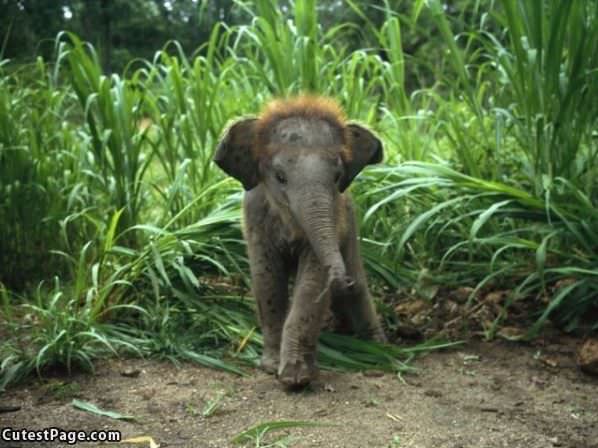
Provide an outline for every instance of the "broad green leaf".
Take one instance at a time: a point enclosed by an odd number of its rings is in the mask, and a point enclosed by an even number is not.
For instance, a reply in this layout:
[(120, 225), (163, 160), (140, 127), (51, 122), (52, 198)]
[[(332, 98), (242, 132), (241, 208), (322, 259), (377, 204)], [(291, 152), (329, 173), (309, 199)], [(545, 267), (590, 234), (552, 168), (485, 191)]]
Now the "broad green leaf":
[(75, 408), (100, 416), (104, 416), (110, 418), (120, 420), (136, 420), (136, 418), (132, 416), (128, 415), (124, 415), (117, 412), (111, 411), (102, 410), (95, 404), (77, 399), (73, 399), (72, 404)]

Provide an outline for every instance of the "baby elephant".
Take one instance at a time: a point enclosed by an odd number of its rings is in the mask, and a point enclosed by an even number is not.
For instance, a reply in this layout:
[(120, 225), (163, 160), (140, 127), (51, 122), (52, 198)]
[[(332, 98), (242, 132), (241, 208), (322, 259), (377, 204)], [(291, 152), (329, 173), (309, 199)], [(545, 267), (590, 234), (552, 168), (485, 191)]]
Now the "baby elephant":
[[(342, 327), (362, 336), (382, 342), (386, 341), (370, 297), (357, 239), (357, 228), (351, 198), (345, 190), (365, 165), (381, 162), (383, 154), (382, 143), (369, 130), (360, 125), (346, 122), (342, 111), (332, 99), (303, 96), (269, 103), (258, 118), (244, 118), (230, 125), (219, 144), (214, 159), (219, 167), (242, 183), (246, 191), (243, 204), (244, 216), (244, 233), (248, 246), (253, 291), (256, 301), (264, 339), (264, 350), (260, 366), (269, 373), (277, 373), (280, 381), (287, 386), (304, 386), (317, 376), (317, 341), (327, 308), (331, 307)], [(295, 276), (293, 293), (289, 305), (289, 278)]]

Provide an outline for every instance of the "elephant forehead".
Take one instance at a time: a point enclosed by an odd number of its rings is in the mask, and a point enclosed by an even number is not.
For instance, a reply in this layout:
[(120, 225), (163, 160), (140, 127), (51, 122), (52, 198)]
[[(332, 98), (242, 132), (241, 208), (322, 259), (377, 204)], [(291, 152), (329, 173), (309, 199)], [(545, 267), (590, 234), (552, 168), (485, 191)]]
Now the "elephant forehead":
[(312, 119), (301, 117), (291, 117), (282, 120), (274, 125), (269, 137), (270, 143), (274, 145), (293, 146), (308, 148), (337, 146), (342, 143), (342, 130), (332, 125), (327, 121), (319, 119)]

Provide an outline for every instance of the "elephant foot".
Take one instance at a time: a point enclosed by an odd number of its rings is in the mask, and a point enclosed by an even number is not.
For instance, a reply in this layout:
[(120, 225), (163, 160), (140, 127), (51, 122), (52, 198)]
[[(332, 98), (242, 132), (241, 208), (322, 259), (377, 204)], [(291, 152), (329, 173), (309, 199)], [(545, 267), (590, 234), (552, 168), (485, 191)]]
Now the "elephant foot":
[(267, 373), (272, 374), (276, 374), (278, 370), (279, 366), (279, 356), (273, 355), (267, 353), (263, 353), (260, 363), (260, 368)]
[(319, 372), (316, 364), (314, 360), (292, 359), (294, 360), (281, 361), (278, 371), (278, 380), (287, 387), (296, 388), (305, 386), (317, 378)]

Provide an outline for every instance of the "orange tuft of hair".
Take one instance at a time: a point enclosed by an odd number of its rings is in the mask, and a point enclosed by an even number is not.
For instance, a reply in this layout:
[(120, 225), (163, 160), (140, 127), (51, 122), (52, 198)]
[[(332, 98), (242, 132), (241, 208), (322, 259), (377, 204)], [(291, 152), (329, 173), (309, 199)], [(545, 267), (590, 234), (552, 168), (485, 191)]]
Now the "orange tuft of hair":
[(256, 126), (256, 143), (253, 148), (258, 151), (266, 146), (268, 139), (268, 132), (274, 127), (276, 123), (282, 120), (293, 117), (302, 117), (308, 119), (323, 120), (327, 122), (332, 126), (339, 129), (342, 140), (341, 144), (344, 146), (348, 140), (346, 124), (346, 117), (344, 112), (337, 102), (333, 98), (309, 95), (302, 95), (300, 96), (273, 100), (266, 104), (259, 116)]

